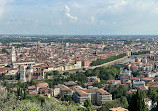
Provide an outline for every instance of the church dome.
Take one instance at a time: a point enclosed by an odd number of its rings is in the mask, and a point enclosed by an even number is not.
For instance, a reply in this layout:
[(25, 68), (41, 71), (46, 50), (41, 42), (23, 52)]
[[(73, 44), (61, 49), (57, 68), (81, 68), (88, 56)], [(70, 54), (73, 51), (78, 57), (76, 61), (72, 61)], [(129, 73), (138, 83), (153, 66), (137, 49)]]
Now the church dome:
[(27, 69), (32, 69), (32, 66), (28, 66)]

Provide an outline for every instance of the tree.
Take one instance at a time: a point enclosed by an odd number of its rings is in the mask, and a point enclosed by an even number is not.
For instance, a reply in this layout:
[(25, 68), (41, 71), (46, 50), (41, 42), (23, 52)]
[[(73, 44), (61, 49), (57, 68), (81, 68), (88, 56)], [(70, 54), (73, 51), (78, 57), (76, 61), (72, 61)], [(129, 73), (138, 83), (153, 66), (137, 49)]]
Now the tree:
[(84, 107), (86, 107), (86, 111), (92, 111), (92, 104), (90, 100), (91, 99), (86, 99), (84, 102)]
[(93, 75), (96, 76), (98, 76), (100, 74), (100, 70), (96, 69), (93, 70)]
[(136, 72), (134, 72), (132, 73), (134, 77), (141, 75), (139, 70)]
[(69, 76), (69, 72), (64, 72), (63, 75), (67, 76), (68, 74)]
[(114, 66), (107, 67), (103, 67), (97, 68), (96, 69), (100, 71), (99, 75), (97, 76), (102, 80), (111, 80), (115, 79), (120, 72), (120, 68), (119, 68), (114, 65)]
[(151, 89), (151, 87), (148, 92), (149, 93), (147, 93), (149, 98), (152, 99), (153, 102), (156, 102), (158, 98), (158, 94), (156, 90), (155, 89)]
[(49, 86), (49, 88), (53, 88), (53, 82), (54, 84), (53, 79), (46, 79), (45, 82), (47, 82)]
[(91, 70), (87, 70), (85, 73), (87, 77), (90, 76), (92, 76), (92, 71)]
[(120, 99), (119, 98), (120, 102), (124, 108), (128, 108), (128, 102), (126, 97), (124, 96), (123, 95)]
[(4, 48), (2, 48), (2, 52), (8, 54), (10, 53)]
[(157, 98), (157, 103), (156, 107), (152, 108), (152, 110), (150, 111), (158, 111), (158, 100)]
[[(102, 106), (101, 111), (109, 111), (110, 108), (122, 107), (125, 108), (128, 106), (128, 101), (127, 103), (126, 97), (123, 97), (123, 98), (112, 100), (114, 101), (108, 102), (107, 102), (103, 105)], [(121, 101), (121, 99), (122, 99), (122, 100)], [(125, 104), (124, 105), (124, 103), (125, 103)], [(126, 107), (126, 105), (127, 105), (127, 106)]]
[(101, 82), (96, 82), (92, 85), (95, 87), (102, 88), (103, 87)]
[(61, 98), (62, 101), (72, 101), (72, 97), (69, 95), (63, 95)]
[(53, 71), (53, 75), (59, 75), (59, 71), (55, 70), (57, 71)]
[(129, 111), (146, 111), (147, 110), (144, 100), (144, 96), (143, 91), (137, 90), (136, 94), (131, 95), (131, 96), (129, 100), (129, 108), (128, 106)]
[[(24, 100), (17, 100), (15, 95), (13, 94), (15, 93), (11, 93), (5, 90), (0, 90), (0, 110), (3, 111), (77, 111), (77, 106), (75, 105), (65, 105), (61, 103), (63, 102), (57, 102), (53, 99), (52, 98), (48, 99), (38, 96), (31, 95), (30, 98), (28, 98)], [(43, 105), (39, 103), (42, 101), (43, 101), (43, 104)], [(36, 100), (39, 99), (38, 101)], [(1, 85), (0, 87), (1, 89)], [(44, 101), (42, 100), (46, 100)]]
[(111, 91), (112, 96), (113, 94), (113, 99), (119, 98), (123, 96), (126, 96), (127, 92), (127, 90), (123, 87), (125, 86), (119, 86), (119, 88), (116, 88)]

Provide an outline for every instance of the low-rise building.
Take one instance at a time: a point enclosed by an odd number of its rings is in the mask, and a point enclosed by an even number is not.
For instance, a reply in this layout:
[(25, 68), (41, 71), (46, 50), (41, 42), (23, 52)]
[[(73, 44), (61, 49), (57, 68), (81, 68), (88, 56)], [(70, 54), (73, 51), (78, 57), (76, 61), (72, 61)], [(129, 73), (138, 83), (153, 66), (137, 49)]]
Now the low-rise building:
[(112, 101), (112, 95), (106, 91), (101, 88), (102, 89), (93, 89), (79, 90), (76, 91), (73, 96), (74, 100), (75, 101), (79, 103), (83, 104), (84, 101), (82, 100), (89, 99), (90, 99), (92, 104), (95, 105), (101, 105), (106, 103), (104, 102), (108, 102)]
[(16, 68), (12, 68), (8, 69), (6, 74), (4, 75), (16, 75), (18, 73), (18, 69)]
[(73, 94), (73, 90), (72, 90), (68, 87), (64, 85), (60, 84), (59, 85), (55, 85), (54, 88), (59, 88), (60, 90), (60, 94), (63, 95), (72, 95)]
[(106, 103), (104, 102), (108, 102), (112, 101), (112, 95), (106, 91), (102, 89), (100, 89), (96, 92), (97, 98), (97, 105), (102, 105)]
[(152, 100), (148, 98), (144, 98), (145, 105), (146, 105), (149, 110), (153, 109), (152, 108)]
[(120, 85), (121, 83), (121, 81), (119, 80), (108, 80), (107, 83), (113, 85)]
[(129, 76), (120, 76), (121, 83), (127, 83), (125, 82), (129, 80)]
[(125, 69), (127, 70), (121, 70), (120, 72), (120, 76), (129, 76), (130, 78), (131, 74), (132, 71)]
[(136, 65), (132, 65), (131, 67), (130, 65), (130, 70), (133, 72), (137, 72), (138, 71), (138, 67)]
[(60, 88), (54, 88), (53, 91), (53, 96), (56, 97), (60, 94)]
[(145, 82), (143, 81), (133, 81), (133, 87), (141, 86), (145, 86)]
[(151, 78), (150, 78), (144, 77), (146, 78), (142, 78), (140, 79), (146, 83), (146, 84), (150, 82), (151, 82), (155, 81)]
[(97, 76), (90, 76), (92, 77), (87, 77), (87, 82), (100, 82), (100, 78), (97, 78)]
[(76, 90), (73, 95), (73, 99), (74, 101), (83, 105), (85, 100), (88, 99), (92, 100), (91, 99), (91, 94), (84, 92), (86, 91), (80, 90)]
[(148, 86), (140, 85), (135, 87), (143, 91), (148, 91)]

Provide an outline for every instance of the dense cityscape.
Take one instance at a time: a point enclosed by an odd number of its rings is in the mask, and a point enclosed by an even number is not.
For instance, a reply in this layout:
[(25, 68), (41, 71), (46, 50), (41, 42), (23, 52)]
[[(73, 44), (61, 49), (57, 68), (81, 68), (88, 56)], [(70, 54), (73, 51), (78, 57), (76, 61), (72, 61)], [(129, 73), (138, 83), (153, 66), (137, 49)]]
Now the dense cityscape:
[(157, 111), (158, 109), (158, 66), (158, 41), (157, 36), (127, 36), (87, 36), (56, 36), (16, 35), (0, 35), (0, 88), (1, 100), (0, 105), (1, 111), (10, 111), (14, 110), (23, 111), (48, 111), (52, 110), (57, 111), (110, 111)]
[(0, 0), (0, 111), (158, 111), (158, 27), (158, 0)]

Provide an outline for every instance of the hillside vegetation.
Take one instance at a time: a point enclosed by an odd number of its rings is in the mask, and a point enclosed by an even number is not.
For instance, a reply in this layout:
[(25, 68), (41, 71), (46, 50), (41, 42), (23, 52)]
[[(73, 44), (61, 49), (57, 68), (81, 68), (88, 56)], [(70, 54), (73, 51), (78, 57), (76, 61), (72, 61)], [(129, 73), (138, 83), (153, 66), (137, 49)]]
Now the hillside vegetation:
[(52, 99), (45, 98), (44, 101), (40, 101), (36, 99), (33, 99), (33, 96), (32, 99), (30, 99), (18, 100), (16, 96), (12, 93), (8, 92), (5, 90), (0, 90), (0, 111), (74, 111), (78, 110), (77, 107), (78, 106), (72, 105), (66, 105), (61, 103), (63, 102), (56, 102), (55, 99), (51, 98)]

